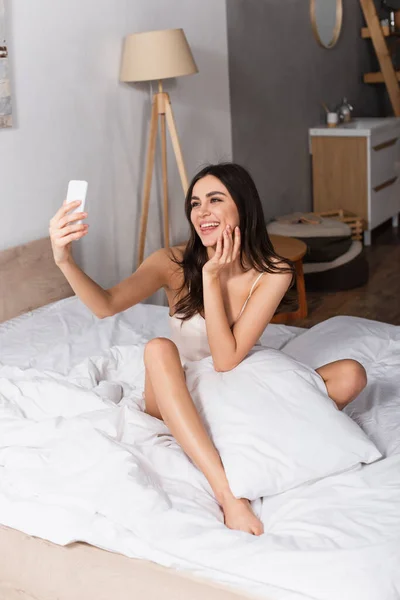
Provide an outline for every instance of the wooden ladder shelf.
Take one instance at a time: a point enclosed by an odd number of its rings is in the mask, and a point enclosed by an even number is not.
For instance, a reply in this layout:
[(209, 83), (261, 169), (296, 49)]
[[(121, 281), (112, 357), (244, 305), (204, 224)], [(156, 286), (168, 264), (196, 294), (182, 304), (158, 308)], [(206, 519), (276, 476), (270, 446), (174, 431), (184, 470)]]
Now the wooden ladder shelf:
[(400, 77), (400, 71), (396, 73), (385, 37), (392, 35), (397, 35), (390, 32), (388, 27), (382, 27), (375, 7), (374, 0), (360, 0), (360, 1), (367, 27), (362, 29), (361, 34), (363, 38), (371, 38), (380, 66), (380, 72), (374, 73), (368, 73), (364, 75), (364, 83), (385, 83), (393, 110), (395, 116), (400, 118), (400, 89), (399, 85)]

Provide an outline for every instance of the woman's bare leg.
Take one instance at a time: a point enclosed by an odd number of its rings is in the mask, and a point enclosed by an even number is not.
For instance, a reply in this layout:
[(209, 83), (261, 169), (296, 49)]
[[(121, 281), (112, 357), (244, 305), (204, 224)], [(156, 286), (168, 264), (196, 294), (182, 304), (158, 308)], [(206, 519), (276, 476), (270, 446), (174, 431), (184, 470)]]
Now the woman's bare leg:
[(146, 372), (145, 394), (146, 412), (151, 415), (163, 419), (170, 431), (185, 452), (205, 475), (223, 511), (227, 527), (244, 531), (257, 535), (263, 534), (263, 524), (252, 512), (249, 501), (245, 499), (236, 499), (232, 493), (219, 455), (207, 433), (187, 388), (185, 378), (177, 348), (171, 341), (165, 338), (157, 338), (152, 340), (146, 345), (144, 357)]
[(365, 369), (358, 361), (350, 359), (345, 359), (329, 363), (317, 369), (316, 370), (324, 380), (330, 398), (334, 401), (340, 410), (341, 410), (348, 404), (358, 396), (365, 387), (367, 383), (367, 377)]

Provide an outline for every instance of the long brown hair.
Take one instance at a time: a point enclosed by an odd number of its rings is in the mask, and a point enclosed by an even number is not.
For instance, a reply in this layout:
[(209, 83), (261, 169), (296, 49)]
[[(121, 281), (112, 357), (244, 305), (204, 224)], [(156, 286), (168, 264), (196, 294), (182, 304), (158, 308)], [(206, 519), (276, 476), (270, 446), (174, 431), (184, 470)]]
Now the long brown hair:
[(218, 178), (228, 190), (238, 209), (241, 238), (240, 261), (242, 268), (246, 270), (253, 268), (260, 272), (276, 273), (289, 272), (294, 274), (293, 263), (277, 255), (273, 248), (271, 241), (267, 232), (261, 201), (254, 181), (246, 169), (236, 163), (222, 163), (206, 166), (192, 179), (187, 192), (185, 202), (185, 211), (190, 227), (190, 238), (184, 250), (182, 259), (174, 258), (174, 262), (183, 269), (183, 284), (179, 290), (178, 295), (186, 288), (188, 293), (178, 301), (175, 307), (175, 314), (183, 320), (187, 320), (196, 314), (204, 311), (202, 268), (208, 260), (207, 248), (203, 245), (191, 221), (191, 201), (194, 186), (199, 180), (208, 175)]

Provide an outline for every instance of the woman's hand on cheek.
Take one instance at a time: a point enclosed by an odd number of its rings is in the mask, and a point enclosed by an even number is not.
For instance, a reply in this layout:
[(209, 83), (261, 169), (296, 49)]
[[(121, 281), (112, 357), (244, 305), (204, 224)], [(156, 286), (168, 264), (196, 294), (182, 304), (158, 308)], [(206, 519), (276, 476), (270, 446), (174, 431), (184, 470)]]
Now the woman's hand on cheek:
[(238, 227), (235, 228), (235, 237), (233, 241), (233, 233), (231, 227), (228, 225), (218, 239), (214, 256), (208, 261), (207, 261), (203, 267), (203, 274), (214, 276), (218, 276), (223, 269), (229, 266), (238, 258), (240, 247), (240, 231)]
[(234, 231), (234, 237), (232, 253), (232, 263), (236, 261), (239, 257), (240, 255), (241, 241), (240, 228), (237, 226)]

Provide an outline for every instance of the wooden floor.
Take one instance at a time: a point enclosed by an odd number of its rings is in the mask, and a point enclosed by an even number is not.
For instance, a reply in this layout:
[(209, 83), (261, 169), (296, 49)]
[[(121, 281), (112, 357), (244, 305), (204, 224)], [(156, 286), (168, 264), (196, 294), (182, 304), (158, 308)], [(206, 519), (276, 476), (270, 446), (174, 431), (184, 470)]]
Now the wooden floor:
[(307, 293), (309, 315), (306, 319), (295, 321), (293, 325), (305, 327), (311, 326), (336, 315), (346, 315), (362, 317), (374, 320), (400, 325), (400, 230), (391, 228), (391, 223), (387, 223), (373, 232), (371, 246), (365, 248), (370, 269), (369, 281), (366, 285), (349, 291), (332, 293), (311, 292)]

